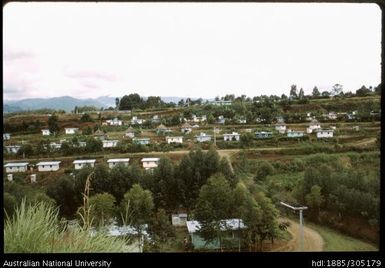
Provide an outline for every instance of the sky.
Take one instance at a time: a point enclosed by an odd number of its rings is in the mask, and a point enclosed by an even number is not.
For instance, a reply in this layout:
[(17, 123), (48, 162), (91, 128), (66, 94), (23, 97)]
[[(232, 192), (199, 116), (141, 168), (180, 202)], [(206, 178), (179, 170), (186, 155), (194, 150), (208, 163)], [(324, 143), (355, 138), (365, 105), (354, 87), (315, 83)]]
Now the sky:
[(335, 83), (342, 84), (345, 91), (354, 91), (363, 85), (376, 87), (381, 81), (381, 10), (376, 4), (320, 3), (102, 3), (14, 2), (3, 6), (3, 100), (65, 96), (80, 98), (93, 98), (101, 96), (121, 96), (135, 92), (143, 96), (170, 96), (211, 98), (228, 94), (252, 96), (289, 94), (291, 84), (295, 84), (309, 95), (315, 85), (321, 90), (330, 90)]

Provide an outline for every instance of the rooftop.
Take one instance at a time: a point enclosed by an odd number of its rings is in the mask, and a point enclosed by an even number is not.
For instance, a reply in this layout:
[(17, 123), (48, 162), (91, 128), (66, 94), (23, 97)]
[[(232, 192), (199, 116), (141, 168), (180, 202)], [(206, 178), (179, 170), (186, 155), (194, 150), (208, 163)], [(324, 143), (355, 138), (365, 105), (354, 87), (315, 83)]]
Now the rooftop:
[(28, 165), (28, 162), (20, 162), (18, 163), (8, 163), (3, 166), (5, 167), (20, 167)]
[(161, 159), (159, 158), (143, 158), (142, 157), (141, 162), (149, 162), (158, 161)]
[(121, 158), (117, 159), (110, 159), (106, 162), (108, 163), (115, 162), (129, 162), (130, 159), (128, 158)]
[(61, 161), (47, 161), (43, 162), (40, 162), (36, 164), (36, 166), (45, 165), (57, 165), (61, 163)]

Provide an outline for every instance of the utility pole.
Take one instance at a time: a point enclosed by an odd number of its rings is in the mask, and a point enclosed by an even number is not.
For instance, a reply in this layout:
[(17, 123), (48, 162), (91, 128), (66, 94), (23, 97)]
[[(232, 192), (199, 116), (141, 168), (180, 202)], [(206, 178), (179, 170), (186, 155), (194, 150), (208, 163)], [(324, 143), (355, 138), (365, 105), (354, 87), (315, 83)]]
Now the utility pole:
[(294, 207), (283, 202), (280, 202), (280, 204), (291, 209), (295, 210), (295, 211), (299, 210), (299, 217), (300, 225), (299, 230), (300, 236), (299, 251), (303, 251), (303, 243), (304, 239), (303, 226), (303, 210), (305, 210), (309, 208), (304, 206), (302, 207)]

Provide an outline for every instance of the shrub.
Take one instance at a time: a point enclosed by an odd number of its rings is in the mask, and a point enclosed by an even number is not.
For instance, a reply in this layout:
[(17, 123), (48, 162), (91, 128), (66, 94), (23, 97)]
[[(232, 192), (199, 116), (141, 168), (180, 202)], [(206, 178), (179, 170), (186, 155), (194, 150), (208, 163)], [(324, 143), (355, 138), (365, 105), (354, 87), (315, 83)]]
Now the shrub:
[(89, 230), (82, 229), (78, 226), (66, 230), (58, 224), (58, 210), (52, 206), (43, 202), (32, 205), (26, 205), (26, 201), (22, 201), (21, 205), (17, 208), (13, 218), (8, 218), (5, 223), (4, 232), (4, 251), (7, 253), (43, 253), (88, 252), (123, 252), (125, 244), (123, 239), (108, 237), (102, 234), (92, 236)]

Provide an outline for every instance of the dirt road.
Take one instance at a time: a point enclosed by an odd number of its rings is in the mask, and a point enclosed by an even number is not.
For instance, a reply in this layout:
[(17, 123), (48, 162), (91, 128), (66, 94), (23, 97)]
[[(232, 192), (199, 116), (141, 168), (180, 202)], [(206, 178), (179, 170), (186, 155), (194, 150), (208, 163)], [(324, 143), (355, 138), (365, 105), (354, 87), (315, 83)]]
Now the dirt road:
[[(305, 222), (304, 229), (304, 246), (303, 251), (323, 251), (324, 245), (324, 241), (320, 234), (314, 230), (307, 227)], [(286, 244), (278, 248), (276, 248), (272, 251), (279, 252), (290, 252), (299, 251), (299, 222), (291, 220), (284, 218), (286, 219), (279, 219), (282, 221), (289, 221), (290, 225), (288, 228), (289, 233), (292, 235), (292, 239)]]

